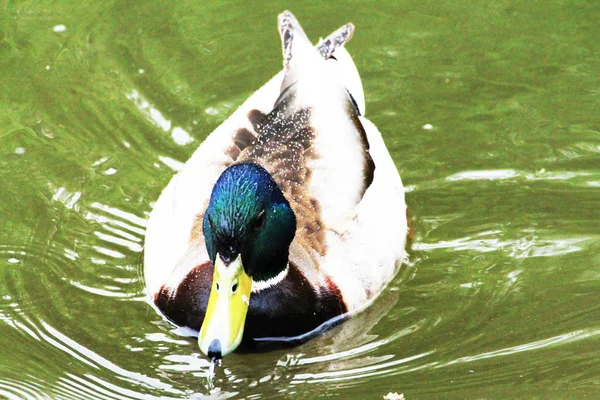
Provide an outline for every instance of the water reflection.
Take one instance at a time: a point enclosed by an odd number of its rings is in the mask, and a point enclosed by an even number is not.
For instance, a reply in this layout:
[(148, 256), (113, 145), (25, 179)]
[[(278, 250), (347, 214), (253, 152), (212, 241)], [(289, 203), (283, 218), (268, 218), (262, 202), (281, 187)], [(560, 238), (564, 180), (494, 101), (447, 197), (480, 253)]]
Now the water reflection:
[(171, 121), (166, 118), (162, 113), (148, 102), (138, 91), (134, 89), (130, 92), (126, 94), (126, 98), (134, 103), (140, 112), (151, 122), (160, 128), (165, 131), (169, 131), (171, 128)]

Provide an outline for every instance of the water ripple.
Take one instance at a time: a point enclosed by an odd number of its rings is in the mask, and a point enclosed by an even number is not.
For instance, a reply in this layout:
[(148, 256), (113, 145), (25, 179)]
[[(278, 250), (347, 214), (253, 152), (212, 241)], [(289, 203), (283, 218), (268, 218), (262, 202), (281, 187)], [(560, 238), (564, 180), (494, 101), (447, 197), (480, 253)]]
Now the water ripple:
[(540, 340), (528, 343), (470, 356), (465, 356), (436, 366), (436, 368), (441, 368), (460, 363), (468, 363), (490, 358), (513, 355), (518, 353), (542, 349), (548, 347), (584, 340), (600, 335), (600, 330), (587, 329), (585, 330), (579, 330)]
[(563, 255), (584, 250), (595, 244), (600, 243), (600, 236), (584, 237), (571, 237), (552, 239), (546, 239), (535, 237), (525, 237), (518, 239), (513, 239), (503, 240), (500, 238), (506, 236), (500, 231), (495, 231), (491, 232), (482, 232), (479, 237), (492, 236), (491, 238), (464, 237), (452, 240), (444, 240), (433, 243), (420, 242), (413, 245), (413, 249), (419, 251), (429, 251), (447, 249), (451, 249), (455, 251), (474, 251), (482, 253), (501, 251), (505, 252), (511, 257), (518, 259), (534, 257), (551, 257)]
[(46, 398), (40, 393), (44, 393), (44, 387), (46, 385), (42, 382), (36, 382), (34, 383), (29, 380), (26, 381), (21, 379), (19, 380), (0, 377), (0, 397), (10, 400), (37, 400)]
[[(393, 367), (401, 365), (417, 360), (432, 354), (432, 352), (427, 353), (419, 354), (401, 359), (397, 360), (384, 362), (384, 360), (380, 359), (375, 360), (375, 364), (373, 365), (356, 368), (330, 372), (299, 374), (294, 377), (290, 384), (333, 382), (347, 380), (353, 380), (363, 378), (371, 377), (384, 374), (389, 375), (399, 370)], [(425, 368), (422, 364), (419, 368)], [(410, 371), (416, 370), (411, 367)], [(394, 357), (393, 354), (387, 357)]]

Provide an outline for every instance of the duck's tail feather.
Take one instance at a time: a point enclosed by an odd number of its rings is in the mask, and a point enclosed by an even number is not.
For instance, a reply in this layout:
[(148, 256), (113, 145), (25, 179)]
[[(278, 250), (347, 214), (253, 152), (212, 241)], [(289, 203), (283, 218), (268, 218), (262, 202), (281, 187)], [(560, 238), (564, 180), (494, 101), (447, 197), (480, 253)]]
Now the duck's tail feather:
[(281, 37), (284, 67), (286, 69), (290, 66), (293, 56), (292, 50), (295, 37), (301, 37), (303, 41), (310, 42), (299, 23), (292, 13), (286, 10), (278, 16), (278, 24), (279, 32)]
[(332, 70), (332, 74), (348, 91), (360, 115), (364, 115), (364, 97), (362, 85), (358, 72), (350, 55), (343, 47), (352, 37), (354, 30), (354, 25), (349, 23), (341, 27), (314, 46), (311, 43), (297, 20), (291, 12), (285, 11), (278, 16), (278, 26), (282, 44), (283, 61), (285, 73), (281, 88), (282, 92), (301, 78), (322, 73), (325, 69)]
[(318, 66), (322, 59), (314, 49), (311, 43), (297, 20), (290, 11), (285, 11), (278, 16), (278, 26), (282, 44), (283, 62), (284, 68), (286, 75), (301, 75), (305, 72), (312, 70)]
[(345, 45), (352, 37), (355, 28), (352, 23), (348, 23), (335, 31), (326, 38), (321, 40), (316, 47), (317, 47), (323, 58), (327, 59), (331, 58), (334, 52), (339, 48)]

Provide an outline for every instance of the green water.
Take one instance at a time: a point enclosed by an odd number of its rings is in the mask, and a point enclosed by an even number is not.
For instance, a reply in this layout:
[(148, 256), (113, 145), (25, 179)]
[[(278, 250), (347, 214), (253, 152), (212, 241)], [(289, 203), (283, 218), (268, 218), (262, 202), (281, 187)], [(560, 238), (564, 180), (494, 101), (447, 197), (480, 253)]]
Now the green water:
[[(597, 1), (493, 2), (387, 1), (376, 3), (271, 2), (245, 6), (194, 1), (0, 1), (0, 399), (113, 399), (198, 398), (210, 393), (216, 398), (303, 398), (381, 399), (389, 392), (404, 393), (407, 399), (458, 398), (599, 398), (600, 389), (600, 5)], [(193, 341), (179, 335), (145, 302), (142, 263), (144, 228), (153, 203), (172, 175), (210, 132), (249, 95), (282, 67), (276, 15), (289, 7), (314, 39), (351, 20), (358, 28), (349, 48), (361, 73), (367, 99), (367, 116), (380, 128), (407, 188), (407, 199), (415, 232), (409, 263), (372, 307), (342, 326), (302, 346), (263, 354), (233, 354), (217, 371), (212, 390), (205, 379), (209, 366)]]

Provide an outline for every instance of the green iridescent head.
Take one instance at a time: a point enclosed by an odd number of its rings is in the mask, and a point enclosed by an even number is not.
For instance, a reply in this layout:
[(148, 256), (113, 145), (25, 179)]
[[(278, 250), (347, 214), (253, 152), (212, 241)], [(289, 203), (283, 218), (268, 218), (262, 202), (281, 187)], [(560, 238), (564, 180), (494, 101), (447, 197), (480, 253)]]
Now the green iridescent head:
[(260, 165), (253, 163), (239, 163), (228, 167), (221, 175), (214, 186), (208, 207), (203, 220), (203, 229), (208, 253), (214, 265), (217, 254), (226, 265), (240, 257), (245, 271), (254, 281), (262, 281), (275, 276), (286, 268), (288, 260), (289, 246), (295, 235), (296, 218), (287, 200), (269, 173)]

